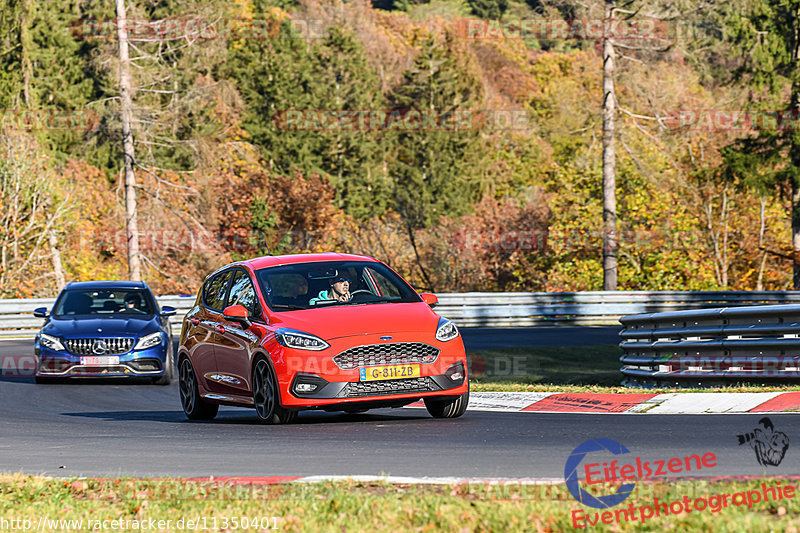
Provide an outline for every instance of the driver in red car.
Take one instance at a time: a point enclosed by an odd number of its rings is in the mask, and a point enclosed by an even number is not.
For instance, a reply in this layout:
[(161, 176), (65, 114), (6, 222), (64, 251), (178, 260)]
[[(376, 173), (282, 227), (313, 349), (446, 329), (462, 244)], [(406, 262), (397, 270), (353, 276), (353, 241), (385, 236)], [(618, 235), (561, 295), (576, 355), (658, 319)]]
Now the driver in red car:
[(349, 291), (350, 284), (348, 279), (342, 276), (330, 279), (331, 288), (320, 292), (317, 298), (312, 298), (309, 303), (311, 305), (315, 305), (317, 302), (335, 300), (339, 302), (348, 302), (351, 298), (351, 294)]

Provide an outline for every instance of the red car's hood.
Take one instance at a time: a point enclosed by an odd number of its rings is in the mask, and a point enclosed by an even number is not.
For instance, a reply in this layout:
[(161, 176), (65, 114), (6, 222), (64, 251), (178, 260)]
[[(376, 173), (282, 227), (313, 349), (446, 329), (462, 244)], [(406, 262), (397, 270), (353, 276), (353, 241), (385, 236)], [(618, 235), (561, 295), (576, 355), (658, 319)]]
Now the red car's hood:
[(426, 303), (413, 303), (368, 304), (360, 305), (336, 306), (309, 310), (280, 312), (274, 315), (273, 325), (300, 330), (327, 339), (332, 339), (356, 335), (401, 332), (422, 332), (434, 335), (440, 318)]

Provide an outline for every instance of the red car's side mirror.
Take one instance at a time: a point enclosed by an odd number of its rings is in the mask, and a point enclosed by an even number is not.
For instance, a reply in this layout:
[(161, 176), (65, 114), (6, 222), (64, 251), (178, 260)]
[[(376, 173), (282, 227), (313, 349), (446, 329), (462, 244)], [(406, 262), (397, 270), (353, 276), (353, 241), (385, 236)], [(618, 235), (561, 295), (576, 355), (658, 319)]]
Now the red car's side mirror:
[(435, 307), (438, 303), (438, 298), (435, 294), (431, 293), (420, 293), (420, 295), (425, 303), (429, 305), (431, 308)]
[(237, 304), (228, 307), (224, 309), (223, 313), (223, 317), (228, 320), (241, 323), (245, 327), (250, 327), (249, 313), (245, 307)]

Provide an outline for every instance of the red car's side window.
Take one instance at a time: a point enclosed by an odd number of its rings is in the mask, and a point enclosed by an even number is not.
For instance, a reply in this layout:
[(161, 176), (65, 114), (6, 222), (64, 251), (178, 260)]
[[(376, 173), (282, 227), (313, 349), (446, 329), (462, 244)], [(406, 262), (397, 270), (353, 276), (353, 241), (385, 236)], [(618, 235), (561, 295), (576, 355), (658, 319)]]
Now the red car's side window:
[(207, 283), (204, 293), (204, 302), (206, 306), (212, 309), (221, 311), (223, 309), (227, 292), (228, 282), (231, 272), (228, 270), (217, 275)]
[(252, 283), (246, 272), (242, 270), (237, 270), (233, 282), (227, 304), (227, 306), (236, 305), (243, 305), (248, 311), (250, 316), (255, 316), (257, 313), (257, 305), (255, 291)]

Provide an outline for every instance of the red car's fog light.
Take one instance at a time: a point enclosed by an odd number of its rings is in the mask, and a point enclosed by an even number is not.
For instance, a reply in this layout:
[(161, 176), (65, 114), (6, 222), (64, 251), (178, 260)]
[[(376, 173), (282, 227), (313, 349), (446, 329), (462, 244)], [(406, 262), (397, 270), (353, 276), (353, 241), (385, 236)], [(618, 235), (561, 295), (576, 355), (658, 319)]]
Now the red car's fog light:
[(326, 386), (328, 382), (316, 375), (310, 374), (298, 374), (295, 378), (292, 387), (292, 391), (298, 396), (312, 395)]
[(445, 376), (455, 382), (463, 381), (465, 377), (465, 374), (463, 362), (460, 361), (450, 366), (446, 372), (445, 371)]

